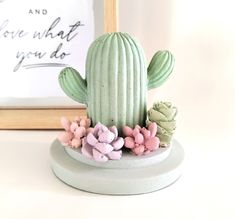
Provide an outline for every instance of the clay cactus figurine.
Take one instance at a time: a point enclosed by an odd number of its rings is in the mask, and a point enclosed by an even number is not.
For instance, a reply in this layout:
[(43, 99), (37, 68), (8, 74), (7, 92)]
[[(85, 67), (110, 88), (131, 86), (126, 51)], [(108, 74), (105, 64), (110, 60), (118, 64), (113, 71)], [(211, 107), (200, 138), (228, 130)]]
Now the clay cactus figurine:
[(78, 102), (86, 104), (88, 108), (88, 117), (92, 119), (93, 126), (99, 122), (107, 126), (116, 125), (120, 133), (123, 126), (127, 125), (133, 128), (137, 123), (141, 126), (145, 125), (147, 111), (146, 106), (146, 96), (147, 90), (156, 88), (163, 84), (172, 72), (174, 63), (174, 59), (171, 53), (167, 51), (158, 51), (153, 57), (147, 69), (144, 52), (138, 43), (126, 33), (108, 33), (95, 40), (91, 45), (88, 52), (86, 62), (86, 76), (84, 80), (75, 69), (69, 67), (62, 70), (59, 76), (60, 86), (67, 95)]
[(118, 160), (122, 157), (122, 152), (121, 148), (122, 148), (124, 144), (124, 140), (122, 137), (118, 137), (118, 131), (116, 127), (114, 126), (108, 128), (102, 124), (98, 122), (94, 128), (93, 132), (90, 133), (83, 139), (81, 153), (82, 151), (82, 154), (91, 159), (93, 159), (97, 161), (98, 162), (105, 162), (109, 160)]
[(91, 120), (87, 118), (83, 119), (76, 117), (73, 122), (70, 122), (66, 117), (62, 117), (61, 120), (61, 124), (65, 131), (60, 133), (58, 136), (58, 140), (60, 141), (62, 145), (67, 146), (74, 148), (77, 148), (81, 146), (82, 144), (82, 140), (88, 133), (93, 132), (93, 128), (90, 128), (91, 122)]
[(151, 152), (156, 150), (159, 146), (160, 141), (158, 137), (156, 137), (157, 129), (157, 124), (154, 122), (149, 124), (148, 129), (144, 128), (139, 127), (141, 126), (136, 125), (134, 129), (131, 129), (131, 128), (127, 126), (123, 127), (123, 132), (126, 137), (125, 140), (125, 144), (124, 142), (125, 147), (130, 148), (132, 152), (136, 155), (141, 156), (139, 155), (147, 154)]
[(157, 136), (159, 137), (160, 141), (160, 146), (165, 147), (170, 145), (172, 138), (176, 128), (176, 122), (175, 118), (177, 114), (177, 108), (173, 106), (170, 102), (158, 102), (153, 105), (153, 106), (148, 112), (148, 120), (151, 122), (156, 122), (158, 126)]

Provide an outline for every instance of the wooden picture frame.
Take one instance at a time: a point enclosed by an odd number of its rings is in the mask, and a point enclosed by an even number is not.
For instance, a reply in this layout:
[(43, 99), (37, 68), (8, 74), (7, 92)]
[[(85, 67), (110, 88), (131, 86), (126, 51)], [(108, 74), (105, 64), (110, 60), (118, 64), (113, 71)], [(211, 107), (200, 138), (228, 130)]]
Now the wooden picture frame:
[[(11, 108), (4, 107), (6, 108), (0, 108), (0, 129), (43, 129), (61, 129), (60, 120), (61, 116), (65, 116), (71, 119), (76, 116), (85, 117), (86, 115), (86, 107), (70, 108), (63, 107), (57, 108), (46, 107), (40, 108), (20, 108), (15, 107)], [(118, 18), (117, 16), (118, 12), (117, 8), (118, 0), (104, 0), (104, 32), (113, 32), (117, 31), (118, 27)]]

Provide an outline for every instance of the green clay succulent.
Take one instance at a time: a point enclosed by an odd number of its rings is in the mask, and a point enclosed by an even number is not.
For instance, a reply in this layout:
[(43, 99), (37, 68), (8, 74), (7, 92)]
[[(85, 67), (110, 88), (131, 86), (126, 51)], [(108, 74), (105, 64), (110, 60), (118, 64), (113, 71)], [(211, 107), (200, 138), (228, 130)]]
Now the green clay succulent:
[(173, 134), (174, 134), (176, 127), (176, 122), (175, 118), (177, 114), (177, 108), (173, 106), (170, 102), (156, 102), (158, 103), (154, 103), (153, 107), (148, 111), (148, 119), (147, 123), (154, 122), (156, 122), (158, 126), (157, 135), (157, 136), (160, 140), (160, 146), (165, 147), (169, 146), (171, 142)]

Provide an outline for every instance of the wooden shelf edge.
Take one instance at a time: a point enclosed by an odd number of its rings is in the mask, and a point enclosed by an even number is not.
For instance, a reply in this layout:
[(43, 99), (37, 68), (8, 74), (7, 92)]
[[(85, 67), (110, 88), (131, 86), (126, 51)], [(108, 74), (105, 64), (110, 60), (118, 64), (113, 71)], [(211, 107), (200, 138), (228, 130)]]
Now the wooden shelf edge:
[(0, 109), (0, 130), (16, 130), (39, 129), (45, 129), (47, 130), (54, 129), (52, 130), (61, 129), (60, 119), (63, 115), (71, 120), (73, 120), (75, 116), (84, 117), (86, 117), (86, 108), (74, 108), (70, 109), (62, 108), (52, 108), (40, 109), (36, 108), (38, 109)]

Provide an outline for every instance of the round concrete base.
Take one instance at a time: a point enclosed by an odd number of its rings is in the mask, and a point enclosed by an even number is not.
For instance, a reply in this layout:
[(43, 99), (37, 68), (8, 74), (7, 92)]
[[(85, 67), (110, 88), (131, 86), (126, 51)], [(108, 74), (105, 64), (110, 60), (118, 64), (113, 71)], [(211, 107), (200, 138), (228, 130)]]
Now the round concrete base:
[[(107, 168), (99, 166), (90, 165), (86, 162), (77, 160), (66, 152), (65, 148), (56, 140), (52, 143), (50, 152), (51, 158), (51, 164), (53, 171), (57, 177), (67, 184), (73, 187), (90, 192), (95, 193), (117, 195), (127, 195), (147, 193), (155, 191), (166, 187), (176, 181), (181, 176), (181, 166), (184, 156), (184, 151), (180, 144), (175, 140), (173, 140), (168, 156), (163, 159), (159, 162), (159, 156), (162, 156), (162, 153), (153, 153), (149, 160), (149, 166), (146, 162), (146, 156), (138, 157), (134, 156), (130, 159), (138, 159), (141, 164), (141, 159), (142, 157), (144, 164), (143, 166), (137, 164), (136, 166), (132, 165), (125, 168), (122, 163), (127, 161), (126, 157), (130, 157), (130, 154), (124, 154), (121, 160), (115, 162), (115, 167), (119, 161), (122, 168), (113, 168), (109, 166)], [(153, 162), (154, 155), (156, 158), (156, 162)]]

